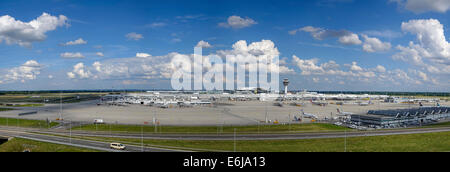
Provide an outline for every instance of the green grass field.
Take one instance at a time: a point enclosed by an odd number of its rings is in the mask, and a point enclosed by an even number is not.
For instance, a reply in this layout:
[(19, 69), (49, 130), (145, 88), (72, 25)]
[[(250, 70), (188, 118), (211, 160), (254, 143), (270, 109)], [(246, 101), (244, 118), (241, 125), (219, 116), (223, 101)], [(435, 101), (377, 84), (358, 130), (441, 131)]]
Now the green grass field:
[(443, 122), (432, 124), (419, 127), (417, 128), (431, 128), (446, 127), (450, 127), (450, 121), (446, 122)]
[(47, 122), (44, 120), (34, 120), (24, 119), (10, 118), (6, 118), (0, 117), (0, 125), (4, 126), (17, 127), (39, 128), (50, 128), (58, 125), (58, 123), (56, 122), (50, 122), (48, 125)]
[(0, 95), (0, 104), (19, 103), (23, 103), (40, 104), (45, 102), (46, 103), (60, 103), (61, 100), (62, 102), (63, 103), (74, 103), (83, 101), (94, 100), (98, 99), (102, 96), (107, 94), (105, 93), (61, 93), (63, 94), (57, 93), (46, 93), (38, 94), (40, 93), (36, 93), (32, 94), (8, 94)]
[(443, 123), (439, 123), (430, 125), (431, 126), (448, 126), (446, 127), (450, 126), (450, 122), (441, 122)]
[(7, 106), (10, 107), (40, 107), (45, 105), (43, 104), (17, 104), (12, 106)]
[[(437, 152), (450, 151), (450, 132), (441, 132), (437, 133), (414, 134), (402, 135), (380, 136), (341, 138), (317, 139), (289, 140), (274, 140), (252, 141), (236, 141), (236, 151), (245, 152), (342, 152), (346, 151), (351, 152)], [(234, 141), (197, 141), (175, 140), (144, 140), (144, 144), (148, 146), (164, 147), (167, 146), (178, 147), (186, 149), (201, 149), (221, 151), (234, 151)], [(113, 142), (120, 142), (124, 144), (128, 144), (141, 145), (141, 139), (105, 138), (82, 137), (85, 139), (89, 139)]]
[(69, 146), (57, 144), (49, 143), (42, 142), (31, 140), (19, 138), (13, 138), (13, 139), (5, 143), (0, 145), (0, 152), (23, 152), (24, 150), (28, 150), (32, 152), (96, 152), (98, 151), (94, 150)]
[[(216, 126), (157, 126), (157, 132), (168, 133), (218, 133), (216, 132), (225, 133), (233, 133), (235, 128), (237, 133), (256, 133), (285, 132), (305, 132), (328, 131), (342, 131), (346, 129), (345, 127), (337, 126), (332, 124), (316, 123), (312, 123), (310, 124), (303, 124), (281, 125), (276, 125), (234, 126), (222, 126), (224, 127)], [(145, 132), (155, 132), (155, 126), (126, 125), (102, 124), (94, 125), (96, 124), (90, 124), (72, 128), (75, 130), (102, 131), (103, 131), (140, 133), (142, 129)]]

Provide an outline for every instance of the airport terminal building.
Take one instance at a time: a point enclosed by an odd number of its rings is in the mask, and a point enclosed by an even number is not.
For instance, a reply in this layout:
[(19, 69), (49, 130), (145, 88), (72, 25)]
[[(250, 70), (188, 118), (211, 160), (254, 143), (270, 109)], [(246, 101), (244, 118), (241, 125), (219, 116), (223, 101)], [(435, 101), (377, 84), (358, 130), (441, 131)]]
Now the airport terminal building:
[(417, 125), (425, 123), (429, 123), (440, 119), (449, 118), (450, 116), (450, 107), (423, 107), (419, 108), (409, 109), (387, 110), (370, 110), (367, 114), (361, 115), (351, 115), (351, 121), (357, 123), (364, 125), (373, 125), (386, 127), (391, 126)]

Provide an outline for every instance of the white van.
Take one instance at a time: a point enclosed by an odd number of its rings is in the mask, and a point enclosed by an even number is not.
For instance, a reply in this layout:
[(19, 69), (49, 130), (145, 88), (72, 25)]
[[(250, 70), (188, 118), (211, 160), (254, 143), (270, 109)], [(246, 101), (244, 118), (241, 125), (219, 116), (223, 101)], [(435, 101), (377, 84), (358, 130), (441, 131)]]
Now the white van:
[(120, 143), (111, 143), (110, 146), (111, 149), (121, 150), (125, 150), (126, 148), (126, 146)]
[(94, 119), (94, 124), (104, 124), (104, 123), (103, 119)]

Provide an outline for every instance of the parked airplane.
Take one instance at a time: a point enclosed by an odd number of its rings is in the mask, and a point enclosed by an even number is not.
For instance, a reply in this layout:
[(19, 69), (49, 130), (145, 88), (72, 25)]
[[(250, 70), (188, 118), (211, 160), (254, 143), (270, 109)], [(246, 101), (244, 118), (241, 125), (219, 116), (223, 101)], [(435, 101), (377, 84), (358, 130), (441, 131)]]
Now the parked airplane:
[(315, 115), (310, 113), (305, 113), (302, 108), (301, 113), (302, 111), (302, 115), (305, 119), (306, 118), (318, 119), (319, 118)]
[(192, 106), (194, 105), (189, 102), (178, 102), (178, 106), (181, 107), (194, 107)]
[(362, 106), (367, 106), (372, 104), (372, 102), (370, 101), (366, 102), (359, 102), (359, 105)]
[(157, 105), (155, 106), (157, 107), (165, 109), (170, 107), (166, 104), (160, 105), (161, 104)]
[[(107, 105), (114, 106), (128, 106), (124, 103), (120, 102), (112, 102), (110, 101), (106, 103)], [(102, 104), (98, 104), (96, 105), (100, 105)]]
[(169, 108), (169, 103), (167, 102), (159, 101), (155, 101), (157, 102), (153, 102), (153, 106), (160, 108), (165, 108), (163, 109), (168, 108)]
[(280, 102), (276, 102), (272, 104), (275, 106), (283, 107), (283, 104)]
[(305, 103), (298, 103), (294, 102), (289, 104), (292, 106), (296, 106), (301, 107), (305, 106)]
[(321, 106), (325, 106), (329, 104), (325, 102), (319, 102), (310, 100), (311, 104)]
[(299, 117), (298, 119), (295, 115), (294, 118), (294, 120), (292, 121), (301, 122), (303, 120)]
[(338, 114), (336, 115), (341, 116), (345, 116), (352, 115), (355, 113), (350, 112), (346, 112), (342, 111), (338, 108), (337, 109)]

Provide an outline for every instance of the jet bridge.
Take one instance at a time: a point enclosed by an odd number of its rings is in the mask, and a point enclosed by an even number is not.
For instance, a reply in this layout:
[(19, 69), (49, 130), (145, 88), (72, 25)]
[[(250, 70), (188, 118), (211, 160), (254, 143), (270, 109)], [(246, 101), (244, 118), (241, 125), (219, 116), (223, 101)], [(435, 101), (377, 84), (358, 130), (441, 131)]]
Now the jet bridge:
[(450, 107), (422, 107), (420, 108), (408, 109), (386, 110), (370, 110), (367, 114), (361, 115), (355, 114), (351, 116), (351, 121), (354, 122), (360, 123), (364, 125), (390, 126), (418, 125), (431, 122), (450, 117)]

